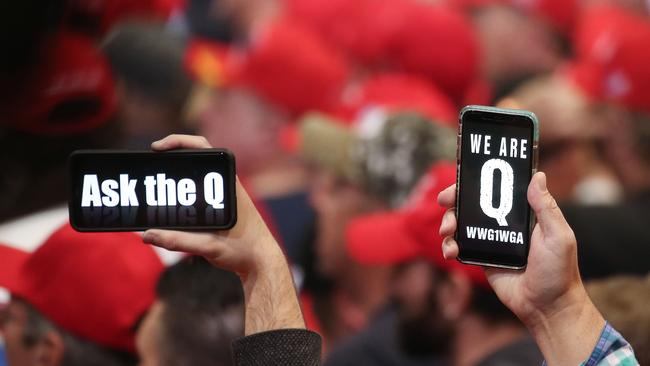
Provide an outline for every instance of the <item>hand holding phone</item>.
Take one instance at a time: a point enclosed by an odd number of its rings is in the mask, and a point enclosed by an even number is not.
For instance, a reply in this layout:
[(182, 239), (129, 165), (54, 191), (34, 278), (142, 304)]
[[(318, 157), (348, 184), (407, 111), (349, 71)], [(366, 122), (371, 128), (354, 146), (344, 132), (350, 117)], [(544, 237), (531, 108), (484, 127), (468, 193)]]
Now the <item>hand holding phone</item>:
[[(245, 318), (245, 335), (277, 329), (306, 328), (297, 297), (290, 269), (282, 250), (266, 225), (246, 191), (237, 178), (235, 183), (236, 195), (236, 209), (238, 213), (237, 223), (231, 229), (208, 232), (190, 232), (154, 229), (147, 230), (142, 237), (144, 242), (169, 250), (204, 256), (214, 266), (234, 272), (241, 278), (246, 300)], [(201, 149), (212, 148), (207, 140), (201, 136), (171, 135), (152, 144), (152, 149), (159, 151), (171, 151), (177, 149)]]
[[(537, 218), (532, 234), (527, 268), (523, 271), (498, 268), (486, 268), (485, 273), (490, 284), (501, 301), (526, 325), (538, 344), (548, 364), (578, 364), (584, 361), (591, 352), (603, 328), (605, 321), (588, 297), (581, 280), (578, 267), (576, 238), (546, 186), (546, 176), (540, 172), (535, 174), (527, 188), (527, 199)], [(442, 245), (443, 256), (448, 260), (455, 260), (459, 253), (459, 245), (453, 237), (459, 226), (453, 209), (456, 205), (456, 186), (452, 185), (438, 195), (438, 203), (448, 209), (443, 218), (439, 233), (445, 238)]]
[(136, 231), (156, 227), (190, 230), (225, 229), (232, 227), (236, 223), (235, 164), (234, 157), (229, 151), (221, 149), (194, 149), (163, 152), (142, 151), (138, 152), (95, 150), (75, 151), (70, 157), (70, 194), (69, 209), (71, 225), (78, 231)]
[(458, 140), (458, 161), (456, 214), (458, 221), (458, 230), (455, 238), (459, 245), (460, 251), (458, 258), (463, 263), (514, 269), (525, 268), (528, 255), (533, 220), (533, 216), (526, 198), (526, 191), (537, 162), (538, 123), (534, 114), (525, 111), (478, 106), (468, 106), (461, 111)]

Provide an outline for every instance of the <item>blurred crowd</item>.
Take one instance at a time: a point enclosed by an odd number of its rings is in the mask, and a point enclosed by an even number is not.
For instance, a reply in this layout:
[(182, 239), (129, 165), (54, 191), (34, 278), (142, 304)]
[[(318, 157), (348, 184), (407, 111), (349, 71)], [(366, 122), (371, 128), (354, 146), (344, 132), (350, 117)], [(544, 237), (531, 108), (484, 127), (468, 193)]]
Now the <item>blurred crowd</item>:
[[(289, 259), (307, 326), (323, 336), (325, 365), (479, 365), (542, 364), (541, 354), (521, 323), (495, 296), (479, 268), (443, 265), (438, 229), (444, 210), (435, 203), (438, 192), (455, 182), (458, 111), (468, 103), (532, 110), (540, 120), (539, 166), (576, 236), (581, 275), (598, 309), (634, 347), (639, 363), (650, 363), (650, 22), (650, 2), (642, 0), (21, 0), (0, 4), (0, 244), (0, 338), (12, 336), (11, 325), (22, 322), (24, 350), (0, 346), (0, 365), (4, 366), (5, 350), (14, 365), (57, 365), (62, 356), (64, 365), (230, 365), (229, 341), (243, 335), (243, 294), (235, 275), (214, 268), (198, 257), (185, 257), (143, 246), (136, 234), (78, 234), (67, 225), (67, 157), (75, 149), (150, 149), (151, 142), (175, 132), (203, 135), (212, 146), (231, 149), (237, 160), (237, 174)], [(47, 338), (48, 329), (59, 329), (62, 338)], [(66, 345), (66, 355), (56, 354), (57, 341)]]

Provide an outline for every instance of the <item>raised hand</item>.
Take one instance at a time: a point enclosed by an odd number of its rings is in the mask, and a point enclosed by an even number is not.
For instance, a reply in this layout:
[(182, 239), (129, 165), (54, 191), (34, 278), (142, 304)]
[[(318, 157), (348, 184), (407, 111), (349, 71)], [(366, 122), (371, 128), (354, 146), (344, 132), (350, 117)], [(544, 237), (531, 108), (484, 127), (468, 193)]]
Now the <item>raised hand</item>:
[[(304, 328), (304, 321), (302, 317), (290, 271), (283, 253), (256, 209), (246, 191), (237, 179), (236, 191), (238, 220), (233, 229), (213, 232), (188, 232), (154, 229), (147, 230), (142, 237), (144, 242), (170, 250), (184, 252), (203, 256), (215, 266), (237, 273), (241, 277), (246, 299), (246, 335), (267, 330), (286, 328)], [(207, 140), (201, 136), (171, 135), (152, 144), (152, 149), (158, 151), (186, 148), (198, 149), (211, 147)]]
[[(541, 172), (534, 175), (528, 187), (527, 197), (537, 219), (532, 235), (527, 268), (523, 271), (516, 271), (490, 268), (486, 269), (486, 277), (502, 302), (509, 308), (526, 324), (537, 341), (549, 365), (558, 364), (580, 364), (591, 352), (604, 325), (604, 320), (598, 312), (587, 295), (580, 277), (577, 258), (577, 244), (573, 232), (564, 218), (555, 200), (546, 188), (546, 176)], [(448, 208), (440, 228), (440, 234), (445, 238), (442, 245), (443, 255), (449, 260), (455, 259), (459, 251), (458, 245), (453, 236), (457, 228), (455, 212), (455, 184), (440, 193), (438, 200), (440, 205)]]

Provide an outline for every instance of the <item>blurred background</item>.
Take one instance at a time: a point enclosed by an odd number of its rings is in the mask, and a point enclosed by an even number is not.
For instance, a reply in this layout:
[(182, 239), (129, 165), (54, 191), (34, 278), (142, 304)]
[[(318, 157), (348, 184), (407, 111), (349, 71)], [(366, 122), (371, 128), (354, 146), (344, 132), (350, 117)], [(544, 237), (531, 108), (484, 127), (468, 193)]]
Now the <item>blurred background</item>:
[[(149, 149), (150, 143), (173, 132), (204, 135), (213, 146), (231, 149), (236, 155), (238, 174), (290, 260), (309, 327), (323, 335), (330, 364), (407, 364), (388, 343), (396, 341), (379, 329), (392, 329), (396, 308), (418, 310), (432, 285), (426, 254), (404, 251), (398, 237), (393, 240), (395, 248), (374, 246), (384, 224), (373, 215), (406, 210), (427, 178), (436, 193), (454, 181), (458, 111), (469, 103), (533, 110), (540, 120), (539, 169), (547, 173), (548, 184), (578, 238), (581, 275), (599, 291), (599, 307), (626, 319), (615, 325), (631, 341), (650, 349), (650, 309), (645, 302), (623, 301), (620, 289), (637, 280), (642, 284), (631, 293), (648, 295), (650, 288), (650, 46), (650, 1), (638, 0), (25, 0), (0, 3), (0, 218), (0, 243), (30, 253), (67, 219), (66, 160), (74, 149)], [(354, 362), (351, 354), (384, 354), (385, 363)], [(174, 263), (179, 256), (159, 251), (166, 264)], [(10, 256), (0, 255), (0, 271), (10, 265)], [(400, 325), (416, 333), (413, 318)], [(8, 302), (8, 292), (0, 292), (0, 304)], [(614, 286), (598, 285), (609, 280), (623, 281)], [(438, 228), (433, 224), (427, 227), (435, 238)], [(434, 195), (425, 204), (436, 205)]]

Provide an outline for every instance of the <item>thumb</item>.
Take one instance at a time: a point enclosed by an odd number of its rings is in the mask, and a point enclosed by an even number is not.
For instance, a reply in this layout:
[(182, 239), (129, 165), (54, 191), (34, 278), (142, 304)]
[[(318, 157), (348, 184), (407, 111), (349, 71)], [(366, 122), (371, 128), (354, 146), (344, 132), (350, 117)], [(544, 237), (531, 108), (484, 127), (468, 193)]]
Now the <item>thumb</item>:
[(547, 181), (545, 173), (541, 172), (537, 172), (532, 178), (528, 188), (527, 196), (529, 203), (535, 214), (538, 222), (542, 231), (545, 236), (552, 236), (561, 234), (567, 229), (567, 224), (554, 198), (547, 189)]

